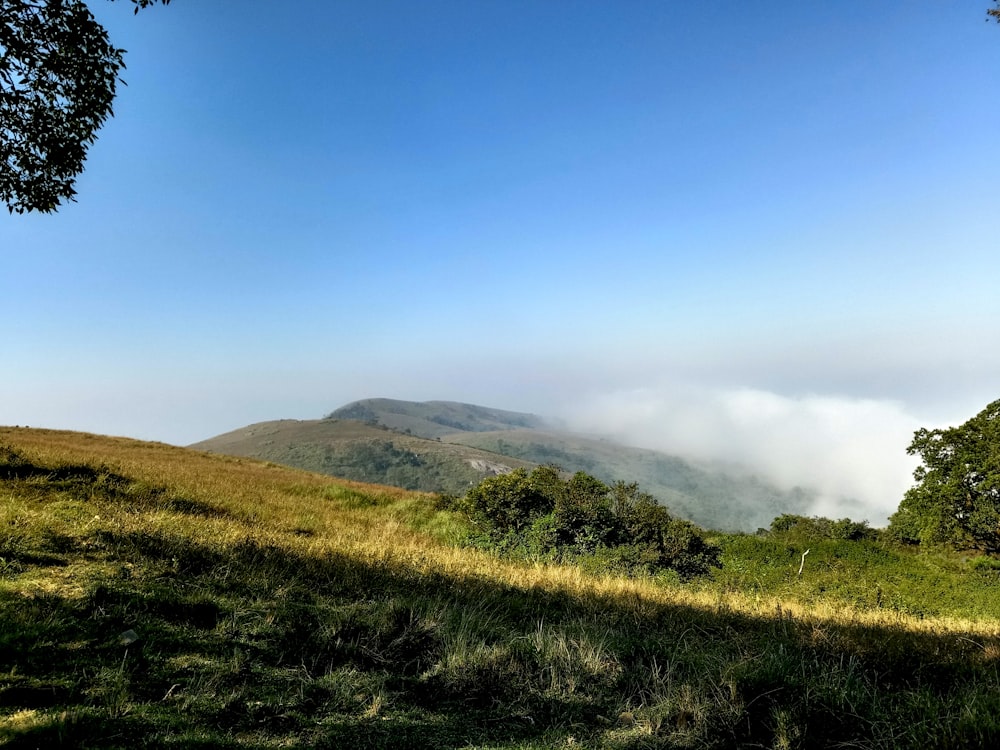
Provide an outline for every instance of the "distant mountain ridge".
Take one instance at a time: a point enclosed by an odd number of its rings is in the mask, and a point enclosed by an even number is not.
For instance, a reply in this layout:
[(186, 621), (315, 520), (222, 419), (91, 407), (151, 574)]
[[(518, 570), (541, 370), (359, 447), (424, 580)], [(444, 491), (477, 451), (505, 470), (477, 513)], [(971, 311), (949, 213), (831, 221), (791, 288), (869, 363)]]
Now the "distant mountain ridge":
[(568, 472), (584, 471), (610, 484), (616, 481), (636, 482), (680, 516), (712, 529), (749, 531), (768, 526), (773, 518), (784, 513), (808, 514), (814, 495), (800, 487), (786, 492), (750, 473), (713, 465), (698, 465), (683, 458), (569, 432), (540, 416), (451, 401), (414, 402), (384, 398), (373, 398), (348, 403), (319, 420), (285, 420), (255, 424), (189, 446), (218, 453), (259, 458), (344, 478), (392, 485), (410, 489), (459, 495), (486, 476), (541, 464), (553, 464)]
[(339, 408), (324, 419), (347, 419), (382, 425), (391, 429), (431, 439), (459, 432), (486, 432), (513, 429), (540, 429), (546, 426), (546, 421), (535, 415), (448, 401), (413, 402), (383, 398), (374, 398), (354, 402)]

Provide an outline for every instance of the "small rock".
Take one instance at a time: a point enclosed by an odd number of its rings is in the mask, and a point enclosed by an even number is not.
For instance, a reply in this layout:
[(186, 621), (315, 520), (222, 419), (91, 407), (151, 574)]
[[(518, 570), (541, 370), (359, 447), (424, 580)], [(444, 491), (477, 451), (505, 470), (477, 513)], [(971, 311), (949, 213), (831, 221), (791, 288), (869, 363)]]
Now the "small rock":
[(120, 634), (119, 639), (120, 644), (124, 646), (130, 646), (140, 640), (140, 638), (134, 630), (130, 629)]

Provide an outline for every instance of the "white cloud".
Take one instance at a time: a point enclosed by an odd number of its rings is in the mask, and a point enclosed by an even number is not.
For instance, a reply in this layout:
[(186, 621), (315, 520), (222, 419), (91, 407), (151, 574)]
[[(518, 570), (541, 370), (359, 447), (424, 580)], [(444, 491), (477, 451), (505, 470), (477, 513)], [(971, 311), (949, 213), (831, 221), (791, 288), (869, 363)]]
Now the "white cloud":
[(905, 453), (915, 428), (927, 425), (897, 402), (832, 395), (787, 396), (753, 388), (718, 389), (689, 385), (672, 384), (596, 395), (561, 416), (572, 429), (612, 435), (620, 441), (703, 461), (719, 461), (740, 463), (785, 489), (798, 486), (815, 490), (819, 495), (812, 513), (838, 518), (848, 516), (883, 525), (911, 483), (915, 460)]

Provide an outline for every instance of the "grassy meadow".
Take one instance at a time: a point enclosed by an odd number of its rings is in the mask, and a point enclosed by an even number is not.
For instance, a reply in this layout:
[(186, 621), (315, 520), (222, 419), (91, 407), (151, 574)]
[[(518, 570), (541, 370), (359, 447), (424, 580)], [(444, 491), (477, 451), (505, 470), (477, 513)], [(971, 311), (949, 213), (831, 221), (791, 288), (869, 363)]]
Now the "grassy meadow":
[(996, 747), (1000, 741), (1000, 577), (991, 560), (916, 552), (875, 541), (854, 542), (751, 535), (718, 535), (724, 566), (709, 578), (682, 585), (670, 577), (627, 579), (531, 561), (515, 562), (459, 546), (464, 532), (459, 517), (439, 509), (434, 496), (343, 481), (270, 464), (136, 441), (57, 431), (0, 428), (0, 748), (497, 748), (929, 748)]

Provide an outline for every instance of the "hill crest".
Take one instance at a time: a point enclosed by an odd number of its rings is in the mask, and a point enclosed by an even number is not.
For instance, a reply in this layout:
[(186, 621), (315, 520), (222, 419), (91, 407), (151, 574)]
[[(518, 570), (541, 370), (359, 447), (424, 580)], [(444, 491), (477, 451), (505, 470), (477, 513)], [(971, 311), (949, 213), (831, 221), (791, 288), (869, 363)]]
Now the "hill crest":
[(352, 402), (331, 412), (325, 419), (347, 419), (385, 426), (397, 431), (432, 439), (456, 433), (473, 432), (487, 432), (512, 429), (539, 429), (547, 426), (549, 422), (536, 415), (487, 407), (459, 402), (439, 400), (420, 402), (383, 398), (372, 398)]

